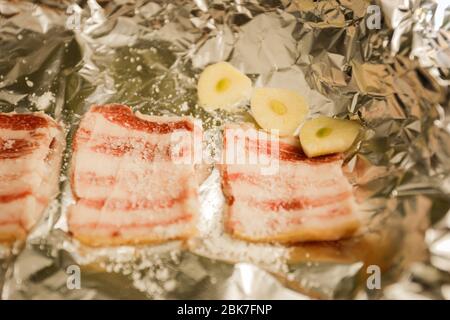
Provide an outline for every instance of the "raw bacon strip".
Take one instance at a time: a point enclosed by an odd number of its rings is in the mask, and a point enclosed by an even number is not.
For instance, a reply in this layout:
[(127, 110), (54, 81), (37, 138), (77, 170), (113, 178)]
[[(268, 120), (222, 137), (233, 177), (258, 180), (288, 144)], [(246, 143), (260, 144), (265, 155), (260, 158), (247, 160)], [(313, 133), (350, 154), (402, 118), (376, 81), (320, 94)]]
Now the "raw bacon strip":
[(51, 118), (41, 113), (24, 114), (10, 113), (1, 113), (0, 118), (0, 242), (8, 242), (23, 239), (40, 218), (52, 198), (58, 193), (59, 175), (63, 151), (65, 142), (62, 128)]
[[(186, 239), (195, 232), (195, 222), (198, 209), (197, 196), (197, 181), (195, 175), (194, 136), (201, 137), (201, 130), (189, 117), (150, 117), (138, 113), (134, 114), (129, 107), (122, 105), (92, 106), (82, 119), (74, 139), (71, 179), (73, 193), (77, 201), (69, 210), (68, 215), (69, 229), (74, 236), (84, 243), (93, 246), (132, 244), (158, 242), (173, 239)], [(175, 136), (183, 138), (178, 141)]]
[[(287, 243), (291, 242), (308, 241), (337, 240), (349, 236), (355, 232), (359, 226), (359, 220), (355, 213), (355, 204), (351, 186), (341, 170), (343, 160), (341, 155), (333, 155), (314, 158), (307, 158), (298, 145), (277, 140), (266, 133), (262, 138), (260, 132), (250, 126), (227, 126), (224, 133), (224, 164), (220, 166), (222, 177), (222, 187), (227, 200), (225, 227), (231, 235), (250, 241), (271, 241)], [(231, 153), (236, 161), (239, 151), (241, 162), (231, 161), (227, 158)], [(264, 169), (274, 165), (275, 170), (264, 173)]]

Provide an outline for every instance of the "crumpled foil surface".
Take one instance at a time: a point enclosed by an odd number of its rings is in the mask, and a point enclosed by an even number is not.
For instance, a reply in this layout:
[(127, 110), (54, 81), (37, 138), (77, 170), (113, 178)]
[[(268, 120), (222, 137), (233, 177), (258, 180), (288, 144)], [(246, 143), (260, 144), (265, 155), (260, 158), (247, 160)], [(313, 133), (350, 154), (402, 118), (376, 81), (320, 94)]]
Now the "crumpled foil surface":
[[(0, 247), (0, 290), (2, 299), (212, 299), (322, 299), (345, 298), (368, 299), (450, 299), (450, 112), (448, 87), (450, 80), (450, 9), (448, 1), (430, 0), (348, 0), (152, 1), (136, 0), (94, 1), (0, 1), (0, 111), (44, 111), (63, 123), (66, 129), (68, 145), (61, 180), (61, 192), (25, 243)], [(250, 76), (256, 86), (273, 86), (298, 90), (310, 104), (311, 116), (322, 114), (359, 119), (367, 129), (359, 145), (348, 152), (344, 169), (355, 186), (362, 213), (367, 219), (367, 228), (352, 239), (326, 243), (305, 243), (289, 247), (251, 244), (231, 239), (221, 229), (223, 202), (218, 171), (214, 169), (200, 187), (201, 206), (200, 235), (186, 246), (176, 242), (155, 246), (92, 249), (80, 245), (67, 234), (66, 209), (73, 202), (67, 176), (71, 138), (79, 120), (90, 105), (112, 102), (127, 104), (144, 113), (160, 115), (192, 115), (202, 120), (206, 132), (205, 153), (213, 159), (220, 153), (220, 126), (227, 121), (252, 120), (245, 105), (236, 115), (219, 112), (210, 115), (196, 105), (196, 83), (198, 75), (207, 64), (227, 60)], [(381, 287), (370, 286), (373, 267), (381, 272)], [(77, 272), (81, 275), (79, 287), (70, 285)]]

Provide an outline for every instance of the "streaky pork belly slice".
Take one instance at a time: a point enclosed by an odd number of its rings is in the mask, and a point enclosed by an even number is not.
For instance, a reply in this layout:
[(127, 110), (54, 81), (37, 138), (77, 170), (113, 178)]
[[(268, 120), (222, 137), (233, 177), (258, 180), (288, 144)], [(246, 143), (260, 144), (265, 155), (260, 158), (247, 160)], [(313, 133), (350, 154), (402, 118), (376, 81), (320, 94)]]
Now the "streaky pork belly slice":
[(77, 203), (68, 209), (68, 219), (70, 232), (83, 243), (93, 246), (135, 244), (159, 242), (175, 239), (186, 239), (195, 233), (196, 218), (198, 210), (195, 152), (197, 147), (202, 147), (194, 143), (194, 138), (201, 138), (201, 128), (189, 117), (146, 116), (138, 112), (134, 114), (128, 106), (113, 104), (109, 105), (92, 106), (84, 116), (74, 137), (71, 170), (72, 190)]
[(57, 195), (59, 188), (59, 177), (62, 158), (65, 142), (63, 130), (53, 119), (42, 113), (29, 113), (25, 114), (11, 113), (0, 113), (0, 242), (10, 242), (23, 239), (38, 221), (51, 200)]
[[(222, 188), (226, 198), (225, 228), (231, 235), (248, 241), (292, 243), (306, 241), (319, 241), (336, 240), (351, 236), (359, 228), (360, 222), (355, 209), (355, 202), (351, 185), (343, 173), (342, 169), (343, 157), (339, 154), (308, 159), (299, 145), (292, 141), (282, 140), (247, 125), (228, 125), (224, 131), (223, 163), (220, 167), (222, 178)], [(267, 170), (270, 165), (272, 170)]]

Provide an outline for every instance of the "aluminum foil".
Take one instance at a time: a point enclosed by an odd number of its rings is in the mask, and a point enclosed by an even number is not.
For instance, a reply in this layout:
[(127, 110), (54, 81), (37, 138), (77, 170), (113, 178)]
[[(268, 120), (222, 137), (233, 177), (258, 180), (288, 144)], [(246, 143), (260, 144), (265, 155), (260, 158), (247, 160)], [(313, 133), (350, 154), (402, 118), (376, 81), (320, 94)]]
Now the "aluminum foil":
[[(51, 1), (30, 2), (0, 0), (0, 111), (44, 111), (63, 123), (66, 129), (68, 144), (61, 180), (61, 192), (25, 243), (0, 247), (0, 290), (2, 299), (212, 299), (263, 299), (356, 298), (361, 299), (450, 298), (450, 107), (449, 103), (450, 31), (450, 8), (447, 0), (385, 0), (373, 2), (361, 0), (205, 1)], [(207, 64), (227, 60), (250, 76), (256, 86), (270, 86), (294, 89), (306, 98), (313, 115), (322, 114), (359, 119), (366, 128), (362, 141), (347, 153), (344, 170), (356, 188), (356, 194), (368, 226), (354, 238), (337, 242), (300, 244), (295, 246), (257, 245), (231, 239), (222, 230), (223, 199), (218, 172), (213, 167), (200, 187), (201, 213), (200, 236), (187, 245), (176, 242), (156, 246), (122, 247), (96, 249), (85, 247), (72, 240), (67, 232), (66, 209), (73, 202), (67, 176), (71, 138), (80, 118), (90, 105), (111, 102), (127, 104), (146, 114), (169, 115), (191, 115), (202, 120), (206, 132), (205, 155), (214, 160), (220, 153), (220, 127), (226, 122), (239, 120), (252, 121), (246, 105), (237, 113), (207, 113), (196, 104), (196, 77)], [(380, 272), (381, 284), (372, 281), (375, 270)]]

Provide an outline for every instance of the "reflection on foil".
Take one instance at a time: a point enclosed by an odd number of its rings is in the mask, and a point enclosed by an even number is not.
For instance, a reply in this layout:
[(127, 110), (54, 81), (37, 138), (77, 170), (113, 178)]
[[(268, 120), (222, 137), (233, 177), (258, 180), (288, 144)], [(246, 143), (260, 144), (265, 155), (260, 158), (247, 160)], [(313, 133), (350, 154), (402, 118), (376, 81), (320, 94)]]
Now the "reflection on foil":
[[(288, 247), (252, 244), (230, 238), (222, 230), (223, 199), (218, 172), (214, 169), (201, 186), (201, 215), (200, 236), (185, 246), (176, 242), (155, 246), (94, 249), (81, 246), (67, 235), (66, 211), (72, 200), (67, 174), (70, 151), (66, 153), (61, 182), (61, 194), (25, 243), (12, 248), (0, 247), (0, 291), (3, 299), (101, 299), (120, 298), (153, 299), (176, 298), (292, 299), (319, 298), (450, 298), (450, 205), (449, 28), (450, 7), (443, 1), (309, 1), (192, 1), (88, 1), (82, 6), (66, 1), (47, 1), (43, 4), (0, 0), (0, 111), (44, 111), (65, 124), (69, 150), (72, 135), (81, 116), (94, 103), (121, 102), (147, 114), (168, 115), (191, 115), (203, 121), (206, 132), (205, 153), (215, 160), (220, 153), (220, 126), (226, 122), (239, 120), (252, 121), (246, 106), (235, 114), (220, 112), (208, 114), (196, 104), (196, 83), (199, 72), (210, 63), (227, 60), (249, 75), (256, 86), (269, 86), (293, 89), (303, 94), (311, 109), (311, 115), (322, 114), (358, 119), (368, 128), (361, 143), (347, 154), (345, 170), (356, 187), (356, 194), (369, 225), (363, 233), (351, 239), (329, 243), (306, 243)], [(368, 266), (378, 266), (382, 274), (382, 289), (367, 289)], [(72, 290), (68, 284), (70, 266), (79, 266), (81, 288)], [(377, 11), (381, 14), (381, 29), (368, 28)], [(379, 6), (380, 10), (368, 10), (369, 5)]]

